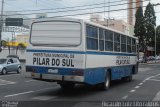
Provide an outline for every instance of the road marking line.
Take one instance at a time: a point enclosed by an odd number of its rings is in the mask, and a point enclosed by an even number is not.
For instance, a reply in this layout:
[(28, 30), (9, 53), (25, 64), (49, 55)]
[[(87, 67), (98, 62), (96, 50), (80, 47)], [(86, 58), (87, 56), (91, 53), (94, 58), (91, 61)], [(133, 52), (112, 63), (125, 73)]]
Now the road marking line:
[(137, 89), (141, 87), (139, 86), (134, 87)]
[(0, 85), (4, 85), (15, 84), (17, 82), (8, 81), (1, 79), (0, 80)]
[[(159, 74), (151, 76), (145, 79), (140, 83), (138, 84), (140, 85), (144, 85), (142, 84), (149, 80), (151, 80), (151, 78), (156, 77), (160, 75), (160, 72)], [(130, 92), (135, 92), (137, 90), (130, 90)], [(140, 86), (139, 87), (137, 86), (134, 88), (139, 88)]]
[(56, 87), (51, 87), (42, 89), (36, 90), (33, 92), (43, 91), (44, 90), (51, 89), (59, 87), (60, 86), (54, 86)]
[(27, 82), (32, 82), (37, 80), (27, 80), (29, 81), (24, 81)]
[(160, 82), (160, 80), (154, 79), (150, 79), (151, 81), (155, 81)]
[(121, 98), (123, 99), (127, 99), (128, 97), (128, 95), (127, 95), (123, 97)]
[(52, 87), (41, 89), (38, 90), (25, 92), (13, 94), (4, 96), (5, 97), (10, 97), (22, 95), (31, 93), (41, 91), (49, 89), (51, 89), (59, 87), (60, 86), (55, 86), (57, 87)]
[(155, 96), (152, 101), (160, 101), (160, 90)]
[(0, 85), (4, 85), (15, 84), (17, 82), (11, 82), (7, 83), (0, 83)]
[(21, 75), (19, 74), (12, 74), (14, 75), (11, 74), (9, 75), (1, 75), (0, 78), (3, 77), (1, 78), (6, 77), (8, 77), (13, 76), (11, 77), (16, 76)]
[(0, 82), (11, 82), (6, 80), (1, 79), (0, 78)]
[(0, 85), (2, 85), (7, 84), (5, 85), (10, 84), (15, 84), (17, 82), (5, 82), (7, 83), (3, 82), (5, 83), (0, 83)]
[(155, 77), (160, 76), (160, 74), (155, 75), (148, 78), (152, 78)]
[(144, 80), (142, 81), (145, 82), (148, 80), (149, 80), (154, 77), (160, 76), (160, 74), (156, 74), (158, 75), (151, 76), (147, 78)]
[(52, 99), (58, 97), (56, 96), (36, 96), (38, 97), (34, 97), (31, 99), (38, 100), (43, 100), (44, 101)]
[(143, 85), (143, 83), (138, 84), (141, 85)]
[(129, 92), (135, 92), (137, 90), (132, 90)]
[(141, 81), (144, 83), (147, 81), (145, 80)]
[(29, 92), (24, 92), (15, 94), (3, 96), (6, 97), (11, 97), (21, 95), (31, 93), (35, 92), (33, 91), (27, 91)]

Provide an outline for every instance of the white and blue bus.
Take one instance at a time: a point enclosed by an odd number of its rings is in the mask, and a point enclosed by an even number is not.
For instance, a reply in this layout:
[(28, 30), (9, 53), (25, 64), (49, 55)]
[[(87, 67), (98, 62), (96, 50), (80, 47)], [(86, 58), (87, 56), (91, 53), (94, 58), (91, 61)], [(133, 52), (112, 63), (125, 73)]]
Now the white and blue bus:
[(130, 36), (118, 31), (113, 30), (101, 25), (90, 22), (85, 22), (87, 21), (77, 19), (61, 18), (55, 19), (44, 19), (38, 20), (32, 23), (31, 27), (29, 43), (27, 50), (26, 71), (31, 73), (31, 77), (34, 79), (48, 81), (54, 81), (58, 83), (62, 88), (66, 88), (73, 87), (77, 83), (82, 83), (92, 85), (100, 84), (102, 89), (108, 89), (110, 85), (111, 80), (116, 80), (125, 79), (131, 81), (132, 79), (132, 75), (138, 73), (137, 48), (138, 44), (137, 43), (137, 38), (133, 36)]

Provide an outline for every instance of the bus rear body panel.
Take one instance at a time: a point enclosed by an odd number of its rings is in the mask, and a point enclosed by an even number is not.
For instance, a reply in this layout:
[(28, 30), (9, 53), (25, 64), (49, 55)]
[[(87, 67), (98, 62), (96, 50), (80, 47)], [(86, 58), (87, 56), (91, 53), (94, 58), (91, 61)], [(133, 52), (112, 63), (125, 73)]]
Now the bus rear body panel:
[(27, 50), (28, 54), (27, 55), (29, 56), (27, 56), (29, 60), (27, 60), (27, 71), (33, 72), (32, 73), (32, 77), (34, 78), (48, 80), (69, 81), (82, 82), (84, 77), (84, 68), (85, 58), (85, 54), (82, 53), (84, 52), (72, 51), (56, 51), (48, 50), (47, 52), (43, 50)]
[(83, 82), (84, 82), (85, 57), (85, 53), (84, 38), (82, 38), (83, 34), (83, 22), (80, 20), (74, 20), (70, 19), (66, 20), (62, 19), (45, 20), (41, 19), (43, 20), (37, 21), (32, 23), (30, 37), (30, 44), (27, 50), (27, 54), (26, 69), (27, 72), (32, 72), (32, 78), (44, 80), (64, 81)]

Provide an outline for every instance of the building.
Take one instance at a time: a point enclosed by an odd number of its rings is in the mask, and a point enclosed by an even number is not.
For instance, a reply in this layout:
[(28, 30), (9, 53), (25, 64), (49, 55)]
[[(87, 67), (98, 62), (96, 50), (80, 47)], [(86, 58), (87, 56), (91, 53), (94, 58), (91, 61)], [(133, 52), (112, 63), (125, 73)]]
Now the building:
[(28, 45), (29, 39), (29, 35), (25, 34), (21, 34), (23, 35), (17, 35), (15, 38), (15, 40), (12, 40), (7, 42), (7, 46), (10, 46), (13, 47), (11, 46), (16, 47), (20, 45), (18, 44), (23, 44), (26, 48)]
[(143, 6), (143, 1), (141, 0), (128, 0), (128, 22), (130, 25), (134, 25), (135, 20), (135, 16), (134, 18), (136, 12), (138, 8), (138, 7)]
[(134, 35), (134, 26), (129, 24), (126, 22), (122, 20), (117, 20), (111, 19), (107, 20), (109, 19), (103, 19), (102, 21), (102, 18), (100, 16), (96, 15), (93, 16), (92, 14), (90, 18), (91, 21), (102, 25), (110, 28), (124, 33), (128, 35)]
[(110, 28), (120, 31), (128, 35), (133, 35), (131, 34), (130, 33), (129, 29), (130, 31), (129, 27), (130, 28), (129, 24), (122, 20), (112, 20), (109, 25)]
[(29, 39), (29, 35), (27, 34), (20, 34), (22, 35), (17, 35), (16, 40), (17, 43), (21, 43), (25, 45), (26, 46), (28, 46)]

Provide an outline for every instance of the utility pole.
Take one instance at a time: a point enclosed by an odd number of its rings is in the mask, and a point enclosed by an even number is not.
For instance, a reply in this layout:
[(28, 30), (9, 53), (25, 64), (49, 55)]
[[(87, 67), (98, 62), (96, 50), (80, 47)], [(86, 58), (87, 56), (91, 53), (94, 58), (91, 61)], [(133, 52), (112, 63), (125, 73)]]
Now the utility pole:
[(2, 0), (1, 7), (1, 11), (0, 24), (0, 53), (2, 50), (2, 34), (3, 22), (3, 12), (4, 4), (4, 0)]
[(156, 26), (154, 26), (155, 28), (155, 63), (156, 61)]
[(108, 18), (107, 23), (107, 27), (109, 27), (110, 23), (109, 24), (110, 20), (110, 0), (108, 0)]
[[(157, 33), (156, 35), (157, 31), (156, 33), (157, 28), (156, 30), (156, 25), (154, 26), (155, 30), (155, 64), (156, 62), (156, 51), (157, 53), (156, 49), (158, 49), (156, 47), (157, 45), (156, 41), (157, 37), (156, 39)], [(152, 5), (155, 6), (160, 5), (160, 3), (158, 3), (156, 4)]]
[(105, 5), (106, 1), (104, 0), (104, 21), (105, 19)]

